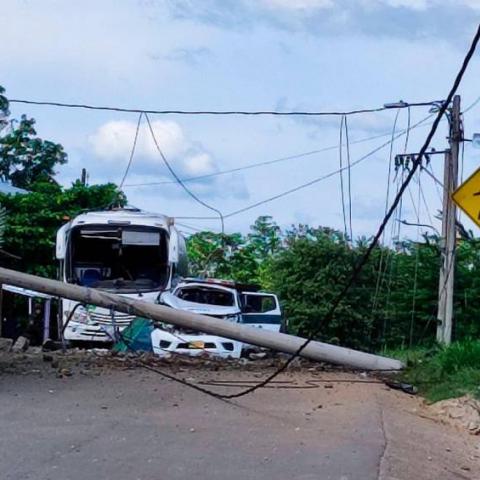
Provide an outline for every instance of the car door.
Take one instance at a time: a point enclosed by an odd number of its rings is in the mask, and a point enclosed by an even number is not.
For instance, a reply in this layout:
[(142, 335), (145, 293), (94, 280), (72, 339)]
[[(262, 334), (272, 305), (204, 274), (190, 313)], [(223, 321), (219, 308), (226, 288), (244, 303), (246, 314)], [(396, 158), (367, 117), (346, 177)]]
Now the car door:
[(242, 309), (241, 322), (250, 326), (256, 327), (278, 332), (283, 330), (283, 320), (278, 298), (273, 294), (257, 292), (242, 292), (241, 297)]

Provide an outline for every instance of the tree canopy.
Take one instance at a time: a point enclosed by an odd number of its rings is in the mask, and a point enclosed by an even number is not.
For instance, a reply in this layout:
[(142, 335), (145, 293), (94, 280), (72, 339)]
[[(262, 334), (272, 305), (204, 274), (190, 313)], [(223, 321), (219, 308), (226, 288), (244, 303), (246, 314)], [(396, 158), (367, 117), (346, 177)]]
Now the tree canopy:
[[(348, 279), (354, 266), (365, 252), (369, 240), (364, 238), (352, 243), (340, 232), (329, 228), (295, 225), (282, 231), (270, 217), (259, 217), (247, 235), (236, 234), (224, 236), (204, 231), (191, 236), (188, 242), (190, 264), (194, 273), (260, 284), (263, 288), (276, 292), (280, 297), (291, 333), (306, 335), (318, 330), (317, 339), (371, 351), (433, 342), (435, 338), (440, 257), (439, 238), (425, 235), (421, 243), (407, 241), (399, 242), (391, 248), (377, 246), (358, 280), (341, 303), (330, 323), (326, 325), (322, 321), (332, 302)], [(455, 299), (456, 338), (480, 335), (480, 243), (470, 239), (460, 240), (458, 245)]]

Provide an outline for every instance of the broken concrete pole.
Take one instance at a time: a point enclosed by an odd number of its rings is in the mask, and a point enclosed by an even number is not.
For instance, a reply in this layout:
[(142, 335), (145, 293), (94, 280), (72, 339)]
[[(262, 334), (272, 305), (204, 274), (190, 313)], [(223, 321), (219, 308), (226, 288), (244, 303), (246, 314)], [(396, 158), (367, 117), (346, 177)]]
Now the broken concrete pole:
[[(0, 267), (0, 282), (41, 292), (56, 296), (70, 299), (87, 304), (91, 304), (129, 314), (152, 319), (153, 321), (166, 323), (263, 347), (291, 354), (296, 352), (304, 343), (305, 339), (290, 335), (264, 330), (203, 315), (196, 314), (109, 293), (100, 290), (68, 284), (7, 269)], [(364, 370), (399, 370), (403, 368), (403, 364), (398, 360), (313, 341), (302, 351), (301, 356), (309, 359), (343, 365)]]

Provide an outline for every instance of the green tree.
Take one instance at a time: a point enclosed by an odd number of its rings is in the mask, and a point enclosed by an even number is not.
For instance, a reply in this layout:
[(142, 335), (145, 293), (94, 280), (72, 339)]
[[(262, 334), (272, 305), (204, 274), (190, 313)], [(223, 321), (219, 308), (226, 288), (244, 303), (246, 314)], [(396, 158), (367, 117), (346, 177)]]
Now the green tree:
[(27, 194), (5, 195), (0, 193), (0, 204), (4, 206), (7, 212), (5, 236), (3, 248), (8, 252), (21, 258), (10, 264), (17, 269), (52, 278), (56, 276), (55, 246), (56, 232), (65, 222), (85, 211), (106, 209), (114, 202), (124, 206), (127, 200), (114, 184), (86, 186), (77, 181), (70, 188), (64, 188), (56, 184), (48, 183), (38, 183), (34, 185), (34, 191)]
[(9, 114), (9, 104), (8, 100), (4, 94), (5, 93), (5, 89), (0, 85), (0, 133), (4, 127), (8, 124), (7, 118)]
[(248, 242), (254, 250), (259, 262), (263, 262), (267, 257), (274, 254), (278, 251), (282, 244), (281, 231), (280, 227), (274, 222), (271, 216), (260, 216), (250, 228), (251, 231), (248, 235)]
[(251, 232), (245, 236), (239, 233), (227, 234), (218, 234), (211, 232), (200, 232), (189, 237), (187, 244), (191, 271), (193, 275), (205, 275), (218, 278), (229, 279), (245, 283), (261, 283), (265, 266), (269, 259), (281, 246), (281, 230), (269, 216), (261, 216), (251, 227)]
[(0, 180), (8, 181), (17, 187), (29, 189), (34, 183), (52, 181), (55, 174), (55, 167), (67, 163), (67, 156), (60, 144), (38, 138), (34, 127), (35, 120), (22, 115), (20, 122), (10, 121), (12, 127), (10, 132), (0, 138)]
[(271, 286), (280, 296), (292, 332), (307, 336), (312, 332), (319, 330), (318, 338), (332, 342), (358, 348), (365, 348), (370, 336), (370, 326), (365, 314), (371, 297), (371, 287), (374, 283), (374, 269), (370, 267), (364, 270), (359, 280), (336, 310), (334, 317), (328, 325), (322, 326), (322, 322), (333, 301), (347, 281), (355, 264), (360, 256), (360, 252), (350, 246), (342, 233), (328, 228), (312, 228), (304, 226), (300, 228), (293, 227), (288, 233), (285, 242), (286, 247), (270, 263), (270, 272)]

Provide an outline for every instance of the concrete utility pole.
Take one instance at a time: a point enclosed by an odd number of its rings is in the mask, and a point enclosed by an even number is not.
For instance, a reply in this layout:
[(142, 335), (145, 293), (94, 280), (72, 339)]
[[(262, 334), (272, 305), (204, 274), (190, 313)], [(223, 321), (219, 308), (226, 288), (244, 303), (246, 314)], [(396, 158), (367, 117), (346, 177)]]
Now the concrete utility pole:
[[(87, 304), (91, 304), (118, 311), (182, 327), (276, 350), (288, 353), (295, 353), (305, 340), (294, 336), (256, 328), (211, 317), (192, 313), (128, 298), (98, 290), (65, 283), (3, 268), (0, 268), (0, 283), (21, 287), (73, 300)], [(399, 370), (403, 368), (403, 364), (397, 360), (318, 342), (312, 341), (302, 352), (301, 356), (317, 361), (323, 361), (368, 370)]]
[(439, 298), (437, 320), (437, 341), (447, 345), (451, 343), (452, 331), (453, 304), (455, 262), (456, 234), (456, 207), (451, 196), (457, 187), (458, 177), (458, 162), (460, 146), (462, 140), (461, 113), (460, 107), (461, 101), (460, 95), (456, 95), (453, 100), (453, 104), (450, 113), (450, 124), (449, 135), (450, 149), (445, 153), (444, 170), (444, 184), (442, 218), (442, 249), (439, 282)]

